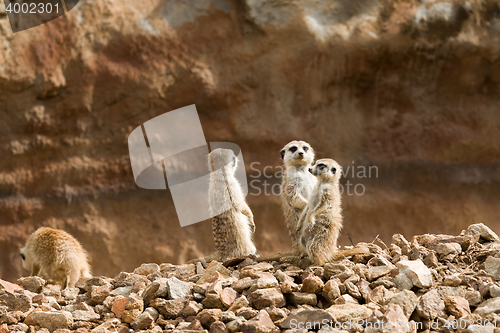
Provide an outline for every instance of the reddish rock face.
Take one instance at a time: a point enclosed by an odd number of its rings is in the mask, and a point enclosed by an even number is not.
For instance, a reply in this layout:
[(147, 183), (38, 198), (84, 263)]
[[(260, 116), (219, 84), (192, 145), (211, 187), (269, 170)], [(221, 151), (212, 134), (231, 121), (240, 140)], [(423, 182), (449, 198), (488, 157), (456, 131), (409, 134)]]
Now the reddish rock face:
[(318, 158), (332, 157), (344, 167), (343, 188), (344, 227), (339, 244), (350, 244), (347, 234), (356, 242), (373, 240), (377, 234), (387, 244), (392, 234), (401, 233), (407, 237), (427, 233), (457, 234), (473, 221), (482, 221), (497, 232), (500, 227), (498, 164), (500, 160), (500, 118), (497, 2), (480, 7), (445, 2), (443, 10), (414, 1), (358, 2), (290, 2), (274, 7), (263, 2), (214, 1), (188, 9), (159, 0), (121, 3), (100, 0), (82, 3), (61, 18), (13, 35), (6, 15), (0, 13), (0, 278), (12, 281), (29, 273), (22, 270), (19, 252), (29, 234), (42, 225), (61, 228), (75, 236), (89, 253), (94, 275), (114, 276), (121, 271), (130, 271), (144, 263), (182, 263), (214, 251), (209, 221), (181, 228), (168, 190), (144, 190), (135, 185), (128, 156), (127, 137), (132, 130), (149, 119), (182, 106), (196, 104), (207, 142), (234, 142), (242, 148), (249, 184), (248, 202), (254, 214), (256, 226), (255, 242), (260, 253), (286, 252), (291, 248), (277, 196), (281, 146), (294, 139), (306, 140), (315, 148)]

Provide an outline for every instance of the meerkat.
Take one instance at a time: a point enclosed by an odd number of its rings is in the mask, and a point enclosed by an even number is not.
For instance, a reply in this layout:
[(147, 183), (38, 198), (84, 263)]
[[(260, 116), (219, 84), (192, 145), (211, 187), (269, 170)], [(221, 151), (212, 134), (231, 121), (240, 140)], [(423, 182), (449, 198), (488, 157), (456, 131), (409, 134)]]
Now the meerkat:
[(62, 289), (75, 287), (76, 283), (80, 277), (91, 277), (87, 254), (81, 245), (75, 238), (65, 231), (42, 226), (29, 236), (25, 246), (21, 249), (20, 254), (23, 261), (23, 267), (31, 272), (31, 276), (41, 276), (60, 285)]
[(319, 159), (308, 171), (318, 178), (318, 184), (311, 195), (310, 199), (299, 220), (298, 231), (301, 236), (301, 244), (312, 262), (317, 265), (322, 265), (326, 262), (332, 260), (337, 250), (337, 242), (342, 226), (341, 194), (339, 180), (342, 173), (342, 168), (337, 162), (331, 159)]
[(211, 172), (210, 176), (209, 191), (209, 206), (212, 217), (212, 229), (215, 246), (215, 254), (209, 257), (219, 261), (240, 256), (245, 256), (256, 253), (256, 248), (252, 240), (252, 236), (255, 230), (255, 227), (253, 214), (245, 200), (241, 187), (235, 176), (238, 160), (231, 149), (223, 149), (219, 148), (212, 151), (208, 156), (209, 167)]
[(291, 141), (280, 152), (284, 165), (280, 196), (282, 209), (284, 214), (286, 223), (292, 243), (292, 255), (301, 255), (305, 253), (300, 243), (300, 235), (297, 231), (298, 227), (299, 218), (303, 210), (308, 203), (309, 197), (316, 185), (317, 179), (308, 170), (314, 159), (314, 150), (307, 142), (301, 141)]

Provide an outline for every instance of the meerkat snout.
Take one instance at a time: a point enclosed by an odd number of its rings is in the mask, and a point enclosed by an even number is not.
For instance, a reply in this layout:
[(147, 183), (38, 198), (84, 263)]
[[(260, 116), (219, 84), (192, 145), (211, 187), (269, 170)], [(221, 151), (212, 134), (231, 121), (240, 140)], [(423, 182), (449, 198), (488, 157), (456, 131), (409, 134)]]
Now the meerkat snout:
[(312, 169), (310, 168), (308, 170), (312, 175)]

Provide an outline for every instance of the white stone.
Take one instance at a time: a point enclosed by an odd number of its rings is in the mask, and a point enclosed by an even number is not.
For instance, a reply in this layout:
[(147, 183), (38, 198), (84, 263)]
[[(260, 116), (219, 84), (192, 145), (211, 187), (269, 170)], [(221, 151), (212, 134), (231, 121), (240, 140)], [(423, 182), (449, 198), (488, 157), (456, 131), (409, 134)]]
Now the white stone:
[(403, 261), (398, 261), (397, 265), (401, 272), (407, 276), (411, 281), (414, 285), (420, 288), (427, 288), (432, 286), (433, 281), (431, 272), (425, 265), (421, 260), (413, 260), (415, 261), (408, 260)]

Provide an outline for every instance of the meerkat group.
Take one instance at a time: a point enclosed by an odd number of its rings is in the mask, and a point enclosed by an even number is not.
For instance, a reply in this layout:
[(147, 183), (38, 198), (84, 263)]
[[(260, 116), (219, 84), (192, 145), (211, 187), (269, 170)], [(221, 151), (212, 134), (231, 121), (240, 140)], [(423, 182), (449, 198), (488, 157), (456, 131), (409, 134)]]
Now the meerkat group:
[(337, 242), (342, 226), (341, 196), (339, 180), (342, 174), (342, 168), (337, 162), (331, 159), (319, 159), (313, 166), (314, 151), (310, 145), (303, 141), (291, 141), (281, 150), (280, 154), (284, 164), (284, 169), (281, 187), (281, 201), (287, 227), (289, 231), (292, 243), (292, 254), (299, 255), (307, 255), (315, 265), (321, 265), (330, 260), (337, 250)]
[[(337, 249), (337, 242), (342, 226), (341, 197), (339, 182), (342, 172), (341, 166), (332, 159), (320, 159), (313, 165), (315, 156), (313, 148), (305, 141), (290, 141), (280, 152), (284, 166), (280, 197), (286, 223), (292, 243), (292, 255), (307, 255), (314, 264), (321, 265), (332, 259)], [(216, 149), (208, 155), (210, 173), (209, 201), (212, 217), (212, 228), (216, 252), (205, 259), (224, 260), (230, 258), (254, 254), (256, 250), (252, 237), (255, 227), (252, 212), (246, 202), (239, 183), (234, 175), (237, 167), (237, 159), (231, 149)]]
[[(280, 152), (284, 166), (280, 198), (286, 223), (292, 243), (292, 255), (307, 255), (314, 264), (322, 265), (332, 259), (337, 249), (337, 242), (342, 226), (341, 197), (339, 182), (342, 172), (341, 166), (332, 159), (320, 159), (313, 164), (315, 155), (312, 147), (305, 141), (291, 141)], [(213, 260), (223, 261), (227, 259), (255, 254), (256, 250), (253, 240), (255, 229), (254, 217), (245, 199), (241, 186), (235, 176), (238, 160), (232, 149), (215, 149), (208, 156), (210, 178), (208, 194), (210, 211), (212, 216), (212, 229), (215, 246), (215, 253), (205, 258)], [(24, 267), (34, 276), (41, 276), (58, 284), (63, 288), (74, 287), (80, 277), (91, 277), (87, 254), (79, 242), (67, 232), (47, 227), (41, 227), (30, 235), (20, 253)]]

